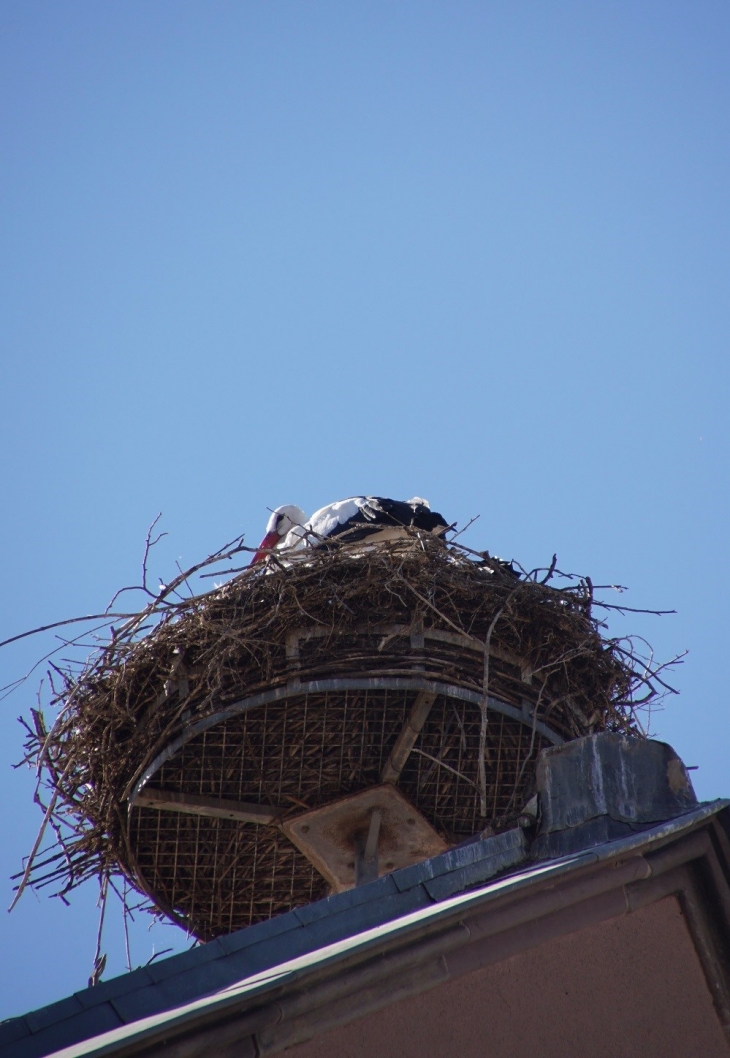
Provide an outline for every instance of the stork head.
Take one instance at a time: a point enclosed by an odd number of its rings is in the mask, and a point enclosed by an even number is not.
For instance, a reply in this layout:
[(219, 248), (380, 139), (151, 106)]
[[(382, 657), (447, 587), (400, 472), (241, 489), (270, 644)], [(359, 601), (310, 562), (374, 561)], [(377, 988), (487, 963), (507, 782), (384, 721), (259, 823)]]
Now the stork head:
[(296, 505), (282, 505), (273, 511), (267, 524), (265, 534), (250, 564), (254, 565), (263, 560), (269, 552), (277, 546), (295, 526), (304, 526), (307, 520), (307, 515)]

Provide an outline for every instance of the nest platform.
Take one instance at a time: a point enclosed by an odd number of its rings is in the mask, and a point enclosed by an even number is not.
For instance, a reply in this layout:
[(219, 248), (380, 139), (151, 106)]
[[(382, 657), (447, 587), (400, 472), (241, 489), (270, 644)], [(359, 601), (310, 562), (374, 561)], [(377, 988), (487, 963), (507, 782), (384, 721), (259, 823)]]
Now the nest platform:
[(631, 701), (640, 676), (614, 641), (603, 639), (585, 581), (563, 589), (515, 574), (501, 562), (473, 555), (416, 532), (402, 542), (315, 550), (297, 563), (248, 569), (222, 587), (186, 602), (144, 635), (110, 643), (61, 696), (66, 708), (51, 734), (39, 730), (36, 749), (58, 799), (56, 832), (63, 847), (34, 868), (37, 883), (69, 888), (94, 873), (119, 873), (162, 912), (203, 940), (224, 934), (327, 895), (329, 883), (292, 839), (296, 817), (384, 783), (392, 783), (447, 848), (485, 829), (514, 825), (534, 789), (535, 762), (540, 749), (601, 729), (636, 733)]

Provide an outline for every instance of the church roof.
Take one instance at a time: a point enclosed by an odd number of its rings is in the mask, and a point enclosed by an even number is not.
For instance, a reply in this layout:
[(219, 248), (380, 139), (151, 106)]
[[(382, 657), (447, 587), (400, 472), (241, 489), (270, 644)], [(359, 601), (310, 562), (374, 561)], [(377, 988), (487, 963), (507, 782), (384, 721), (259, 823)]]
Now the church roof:
[(529, 924), (531, 944), (538, 943), (555, 918), (596, 902), (611, 915), (633, 910), (631, 900), (645, 900), (677, 866), (709, 854), (717, 840), (713, 828), (730, 826), (730, 800), (719, 800), (699, 806), (672, 819), (562, 857), (535, 862), (521, 827), (467, 844), (354, 889), (327, 898), (105, 982), (0, 1025), (0, 1047), (5, 1058), (34, 1058), (57, 1053), (64, 1057), (130, 1054), (235, 1016), (237, 1030), (280, 1036), (298, 1032), (296, 998), (305, 984), (308, 995), (320, 994), (324, 1010), (350, 974), (371, 975), (374, 955), (381, 978), (397, 967), (403, 987), (424, 988), (435, 982), (421, 981), (423, 974), (455, 975), (481, 937), (498, 934), (508, 955), (507, 937), (519, 944), (519, 928)]

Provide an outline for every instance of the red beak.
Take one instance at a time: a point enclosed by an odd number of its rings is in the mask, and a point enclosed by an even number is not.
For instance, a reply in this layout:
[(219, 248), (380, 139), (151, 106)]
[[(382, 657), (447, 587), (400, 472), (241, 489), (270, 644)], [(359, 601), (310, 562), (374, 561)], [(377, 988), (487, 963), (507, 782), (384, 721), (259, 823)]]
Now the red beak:
[(271, 552), (280, 539), (279, 534), (275, 531), (268, 532), (261, 542), (257, 551), (250, 563), (251, 566), (260, 562)]

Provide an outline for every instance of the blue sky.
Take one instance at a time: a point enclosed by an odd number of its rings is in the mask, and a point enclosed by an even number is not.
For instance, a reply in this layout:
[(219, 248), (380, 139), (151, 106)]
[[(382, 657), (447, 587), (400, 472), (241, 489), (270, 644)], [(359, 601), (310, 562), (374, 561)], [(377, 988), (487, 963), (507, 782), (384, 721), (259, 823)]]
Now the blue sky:
[[(677, 616), (613, 621), (612, 629), (644, 633), (663, 657), (690, 650), (674, 681), (681, 692), (653, 722), (690, 765), (701, 798), (730, 794), (725, 762), (730, 738), (724, 672), (729, 634), (726, 592), (728, 401), (729, 8), (725, 2), (431, 2), (197, 2), (165, 0), (111, 4), (7, 0), (0, 9), (3, 381), (0, 391), (3, 587), (0, 638), (48, 621), (100, 609), (119, 586), (137, 580), (145, 530), (159, 510), (168, 531), (153, 571), (164, 579), (240, 532), (258, 543), (270, 507), (291, 501), (309, 510), (352, 493), (426, 497), (451, 520), (481, 516), (465, 540), (532, 567), (558, 553), (561, 567), (630, 586), (628, 604), (678, 610)], [(0, 944), (10, 973), (0, 992), (0, 1017), (20, 1013), (81, 988), (90, 972), (96, 931), (95, 892), (89, 887), (70, 907), (27, 893), (11, 916), (0, 911)], [(12, 769), (23, 740), (15, 717), (34, 703), (35, 680), (0, 704), (4, 838), (0, 855), (0, 897), (10, 904), (10, 881), (40, 822), (29, 774)], [(0, 654), (2, 684), (28, 669), (53, 640), (26, 641)], [(133, 932), (133, 962), (186, 938), (140, 921)], [(117, 919), (106, 940), (111, 974), (125, 969)]]

